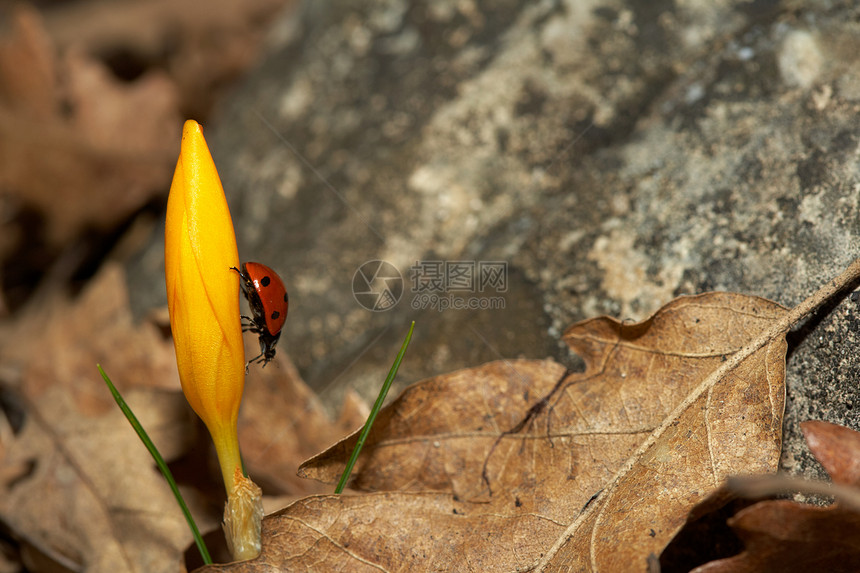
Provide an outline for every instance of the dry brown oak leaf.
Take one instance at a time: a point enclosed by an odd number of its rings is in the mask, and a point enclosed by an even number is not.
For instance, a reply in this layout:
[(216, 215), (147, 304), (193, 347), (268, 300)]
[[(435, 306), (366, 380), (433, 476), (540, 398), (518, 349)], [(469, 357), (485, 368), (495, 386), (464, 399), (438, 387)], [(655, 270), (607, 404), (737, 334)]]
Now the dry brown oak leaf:
[[(263, 520), (263, 554), (254, 561), (203, 568), (208, 571), (319, 570), (380, 571), (520, 571), (539, 570), (644, 571), (649, 554), (658, 554), (684, 522), (688, 510), (730, 474), (775, 472), (780, 450), (784, 403), (785, 333), (797, 316), (774, 302), (737, 294), (715, 293), (676, 299), (642, 323), (622, 323), (604, 316), (571, 326), (563, 338), (585, 359), (586, 371), (575, 373), (550, 360), (499, 361), (426, 380), (408, 388), (378, 415), (350, 485), (369, 494), (316, 496), (301, 500)], [(304, 475), (326, 481), (336, 480), (358, 436), (354, 434), (302, 465)]]
[[(737, 556), (712, 562), (695, 569), (695, 573), (760, 573), (802, 571), (852, 572), (860, 571), (860, 505), (840, 502), (838, 496), (836, 503), (826, 507), (813, 506), (785, 500), (764, 501), (748, 507), (729, 520), (730, 524), (747, 548)], [(832, 478), (833, 482), (853, 489), (856, 496), (860, 496), (860, 433), (845, 427), (821, 421), (810, 421), (801, 425), (810, 449)]]

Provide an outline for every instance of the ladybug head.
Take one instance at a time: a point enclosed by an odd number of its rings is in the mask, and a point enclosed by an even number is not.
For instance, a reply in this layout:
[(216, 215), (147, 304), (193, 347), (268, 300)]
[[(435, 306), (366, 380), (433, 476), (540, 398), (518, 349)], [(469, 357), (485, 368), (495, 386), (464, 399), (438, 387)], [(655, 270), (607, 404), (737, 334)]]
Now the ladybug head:
[(250, 360), (246, 366), (246, 370), (251, 363), (259, 362), (263, 367), (275, 358), (276, 351), (275, 347), (280, 337), (280, 331), (277, 335), (272, 335), (267, 332), (261, 332), (259, 335), (259, 339), (261, 354)]

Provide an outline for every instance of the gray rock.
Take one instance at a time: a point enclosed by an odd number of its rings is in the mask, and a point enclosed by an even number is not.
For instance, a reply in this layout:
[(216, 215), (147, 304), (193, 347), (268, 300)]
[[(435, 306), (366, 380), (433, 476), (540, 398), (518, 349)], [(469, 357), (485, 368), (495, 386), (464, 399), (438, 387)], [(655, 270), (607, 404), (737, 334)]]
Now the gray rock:
[[(860, 137), (860, 10), (846, 2), (817, 2), (814, 8), (765, 2), (427, 2), (333, 0), (315, 3), (277, 24), (267, 60), (236, 90), (207, 135), (231, 202), (243, 260), (260, 260), (281, 271), (291, 295), (290, 316), (281, 343), (311, 384), (336, 405), (345, 386), (355, 387), (372, 400), (413, 318), (417, 332), (398, 379), (405, 383), (501, 357), (554, 357), (571, 365), (577, 362), (556, 340), (569, 323), (600, 314), (641, 320), (677, 295), (719, 289), (760, 295), (792, 307), (857, 257)], [(857, 397), (857, 303), (846, 299), (790, 337), (784, 466), (794, 472), (819, 473), (798, 432), (800, 420), (824, 419), (858, 428), (852, 409)], [(488, 290), (480, 296), (501, 298), (504, 310), (422, 310), (413, 282), (430, 261), (506, 261), (507, 291)], [(353, 296), (353, 276), (364, 262), (378, 259), (390, 262), (403, 274), (403, 297), (390, 311), (369, 312)], [(458, 290), (464, 301), (479, 295)]]

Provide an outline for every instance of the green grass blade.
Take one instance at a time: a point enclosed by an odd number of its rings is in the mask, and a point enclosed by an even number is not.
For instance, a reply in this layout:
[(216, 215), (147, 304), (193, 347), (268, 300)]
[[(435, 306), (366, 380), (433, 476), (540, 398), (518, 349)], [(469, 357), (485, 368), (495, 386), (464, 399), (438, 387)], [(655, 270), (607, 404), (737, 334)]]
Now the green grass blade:
[(139, 437), (150, 453), (170, 486), (177, 501), (180, 506), (192, 532), (198, 549), (205, 564), (211, 564), (212, 560), (202, 537), (190, 512), (166, 463), (140, 423), (100, 365), (97, 365), (98, 370), (106, 383), (119, 407)]
[(335, 494), (340, 494), (344, 488), (376, 417), (382, 406), (408, 347), (411, 340), (415, 324), (414, 320), (412, 322), (409, 331), (393, 364), (370, 413), (335, 490)]

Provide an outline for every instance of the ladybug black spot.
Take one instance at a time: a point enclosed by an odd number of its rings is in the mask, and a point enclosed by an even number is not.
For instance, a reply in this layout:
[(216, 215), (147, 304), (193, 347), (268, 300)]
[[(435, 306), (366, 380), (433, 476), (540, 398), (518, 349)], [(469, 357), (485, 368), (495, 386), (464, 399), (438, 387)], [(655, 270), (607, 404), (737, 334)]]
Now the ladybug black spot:
[(284, 298), (284, 302), (289, 302), (288, 299), (288, 295), (285, 291)]
[(265, 276), (261, 278), (260, 283), (263, 287), (268, 287), (271, 282), (271, 280), (269, 276)]
[(281, 314), (277, 311), (273, 311), (271, 315), (271, 319), (274, 320), (278, 319), (280, 315)]

